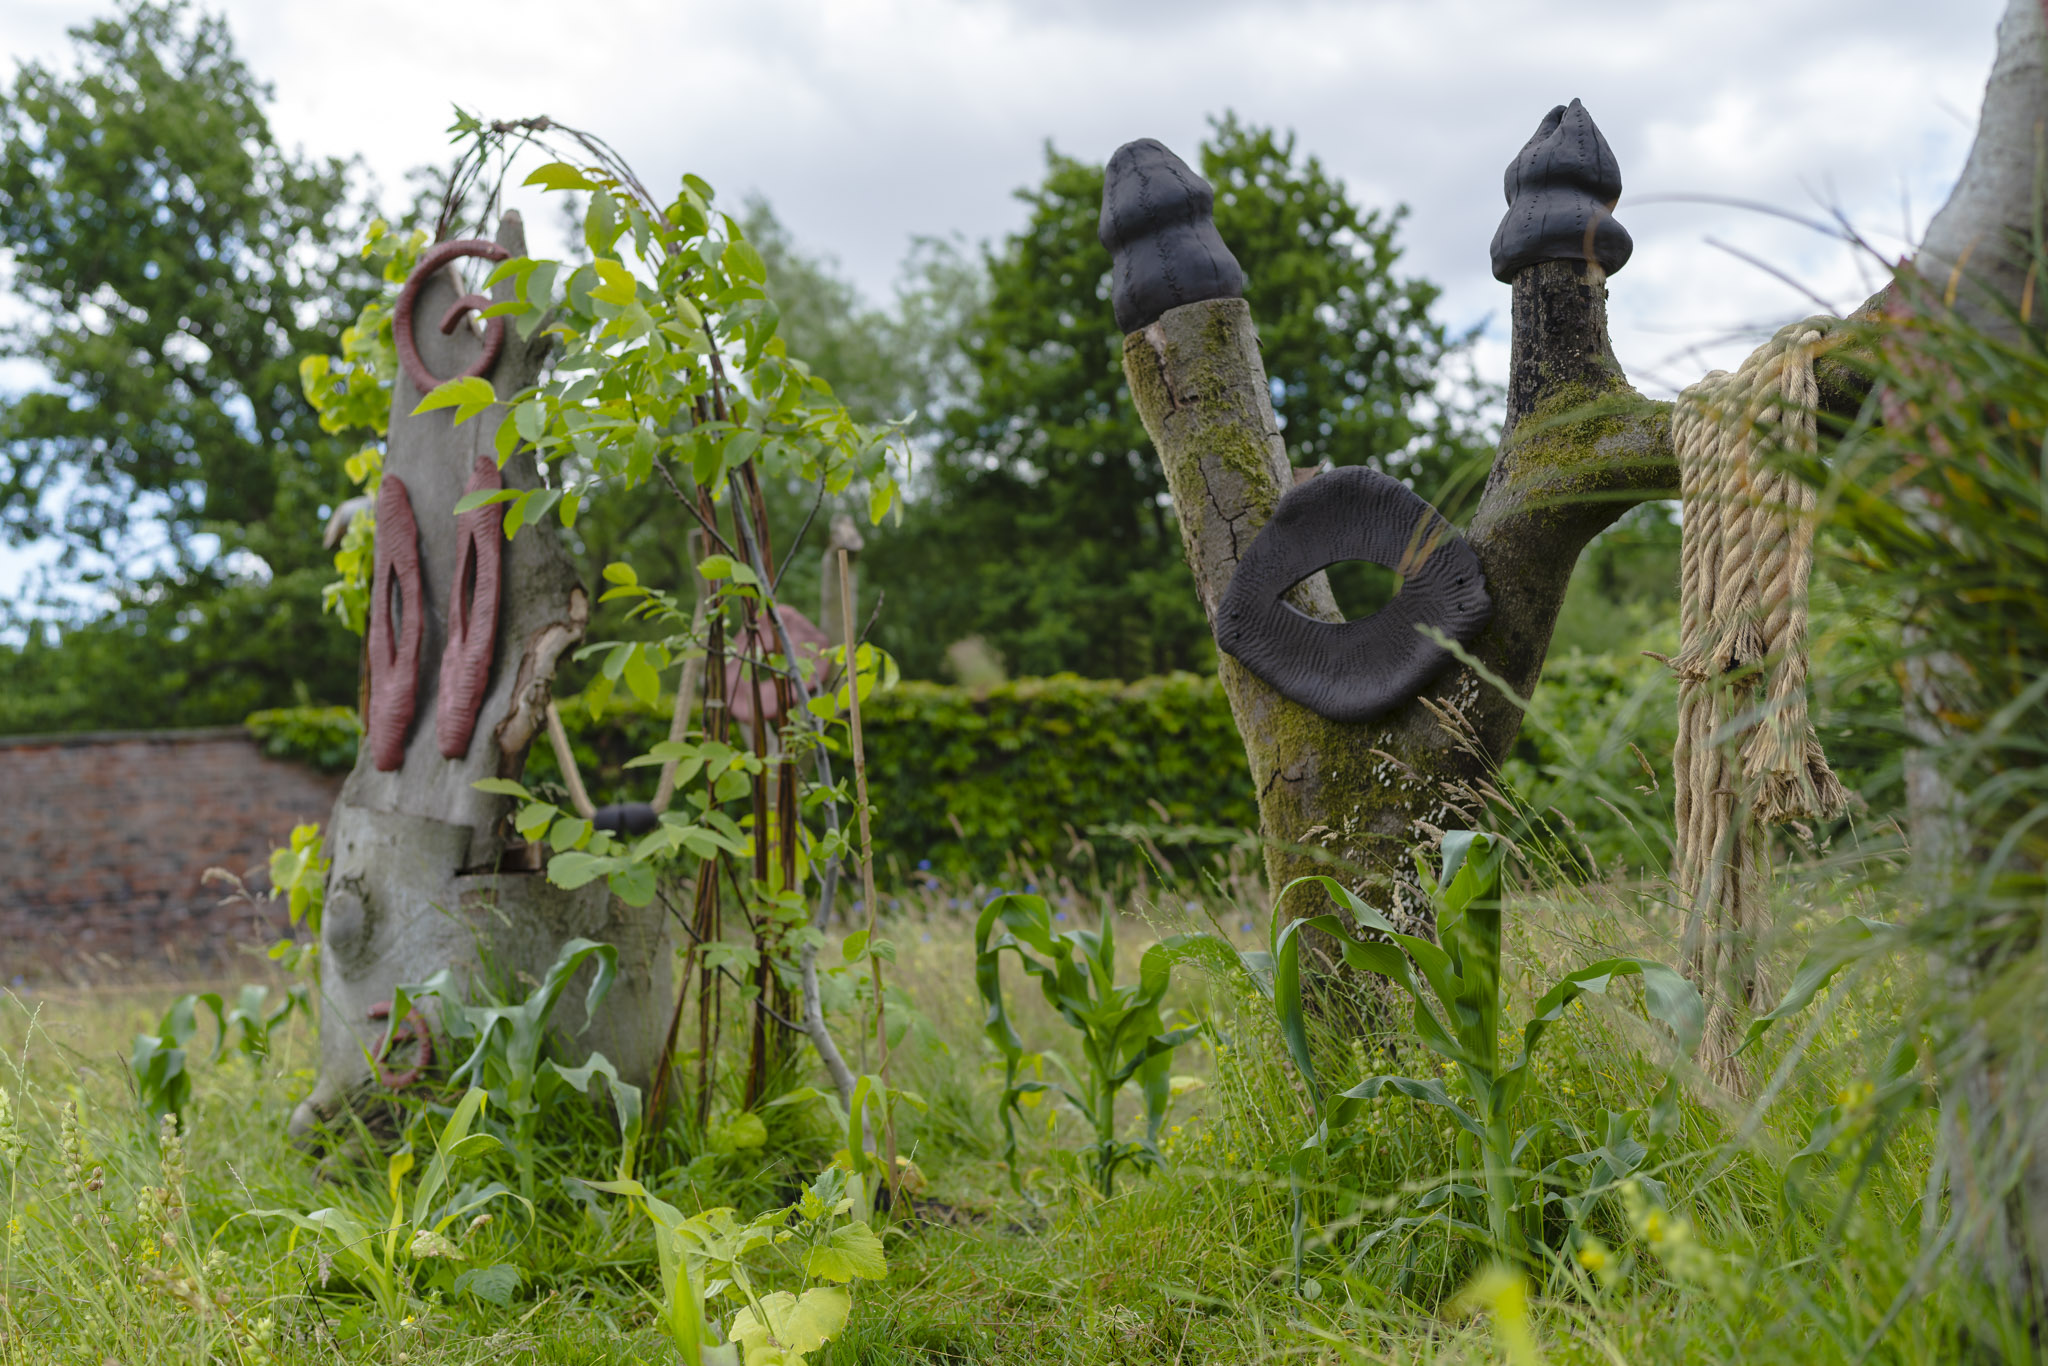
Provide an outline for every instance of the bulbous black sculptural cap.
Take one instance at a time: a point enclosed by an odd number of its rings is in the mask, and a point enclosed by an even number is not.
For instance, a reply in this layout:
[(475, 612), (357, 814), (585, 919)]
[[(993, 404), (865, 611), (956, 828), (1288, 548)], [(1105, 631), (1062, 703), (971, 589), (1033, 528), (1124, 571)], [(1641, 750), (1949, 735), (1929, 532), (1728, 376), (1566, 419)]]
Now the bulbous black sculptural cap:
[(1112, 256), (1112, 302), (1118, 327), (1125, 333), (1141, 330), (1173, 307), (1209, 299), (1242, 297), (1244, 273), (1216, 230), (1212, 218), (1214, 195), (1211, 186), (1158, 140), (1142, 138), (1119, 147), (1107, 164), (1098, 236)]
[(1630, 235), (1611, 215), (1623, 187), (1617, 160), (1596, 125), (1577, 99), (1551, 110), (1505, 172), (1504, 185), (1509, 208), (1493, 238), (1490, 250), (1493, 275), (1507, 283), (1526, 266), (1549, 260), (1595, 261), (1610, 275), (1626, 264), (1634, 249)]

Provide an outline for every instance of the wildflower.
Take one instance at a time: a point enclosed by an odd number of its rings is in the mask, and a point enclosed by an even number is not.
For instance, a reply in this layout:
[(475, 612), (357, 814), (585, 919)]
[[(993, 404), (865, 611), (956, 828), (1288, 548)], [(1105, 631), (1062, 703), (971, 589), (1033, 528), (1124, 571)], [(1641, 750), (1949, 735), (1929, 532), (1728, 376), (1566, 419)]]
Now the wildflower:
[(62, 1173), (64, 1181), (78, 1193), (84, 1193), (84, 1137), (75, 1102), (66, 1102), (60, 1126), (60, 1148), (62, 1156)]
[(4, 1087), (0, 1087), (0, 1161), (10, 1166), (14, 1165), (26, 1151), (28, 1145), (14, 1111), (10, 1095)]
[(423, 1228), (416, 1231), (410, 1245), (410, 1253), (415, 1259), (442, 1258), (453, 1261), (467, 1260), (464, 1256), (448, 1238), (437, 1232)]

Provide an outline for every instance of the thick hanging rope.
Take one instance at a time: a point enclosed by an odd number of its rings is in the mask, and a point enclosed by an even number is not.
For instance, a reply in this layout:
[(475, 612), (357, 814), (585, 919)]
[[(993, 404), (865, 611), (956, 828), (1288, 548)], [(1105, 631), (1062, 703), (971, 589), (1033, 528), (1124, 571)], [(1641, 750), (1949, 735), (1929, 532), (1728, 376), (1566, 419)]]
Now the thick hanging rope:
[(1679, 679), (1679, 724), (1674, 757), (1679, 887), (1690, 909), (1685, 939), (1689, 974), (1709, 1000), (1710, 1014), (1702, 1060), (1725, 1081), (1739, 1081), (1732, 1063), (1737, 1012), (1755, 1004), (1760, 990), (1752, 945), (1765, 910), (1763, 827), (1773, 823), (1831, 819), (1842, 811), (1847, 797), (1826, 760), (1806, 707), (1808, 596), (1816, 502), (1812, 489), (1785, 468), (1786, 458), (1815, 450), (1817, 393), (1813, 363), (1837, 320), (1817, 317), (1782, 329), (1733, 374), (1716, 370), (1680, 395), (1672, 434), (1680, 463), (1683, 522), (1680, 655), (1672, 662)]

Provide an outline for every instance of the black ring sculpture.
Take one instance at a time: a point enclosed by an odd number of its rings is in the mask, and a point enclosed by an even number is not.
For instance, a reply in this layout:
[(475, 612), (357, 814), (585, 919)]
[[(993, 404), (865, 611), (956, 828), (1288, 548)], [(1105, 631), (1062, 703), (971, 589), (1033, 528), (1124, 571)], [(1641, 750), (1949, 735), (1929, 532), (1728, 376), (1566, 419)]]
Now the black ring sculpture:
[(636, 836), (651, 832), (659, 823), (659, 815), (650, 803), (625, 803), (602, 806), (596, 809), (592, 818), (593, 828), (627, 836)]
[[(1280, 694), (1335, 722), (1370, 721), (1415, 697), (1451, 660), (1450, 654), (1416, 628), (1432, 626), (1460, 644), (1470, 644), (1489, 620), (1492, 608), (1476, 553), (1448, 521), (1399, 481), (1363, 466), (1328, 471), (1288, 491), (1241, 560), (1219, 606), (1215, 628), (1217, 644)], [(1400, 590), (1380, 611), (1357, 620), (1332, 624), (1312, 618), (1284, 600), (1284, 594), (1315, 572), (1352, 559), (1378, 563), (1403, 575)]]
[(1526, 266), (1549, 260), (1594, 261), (1609, 275), (1620, 269), (1632, 256), (1632, 237), (1611, 215), (1623, 188), (1617, 160), (1583, 105), (1576, 99), (1568, 106), (1554, 106), (1504, 174), (1504, 188), (1509, 207), (1490, 245), (1491, 268), (1497, 280), (1509, 283)]

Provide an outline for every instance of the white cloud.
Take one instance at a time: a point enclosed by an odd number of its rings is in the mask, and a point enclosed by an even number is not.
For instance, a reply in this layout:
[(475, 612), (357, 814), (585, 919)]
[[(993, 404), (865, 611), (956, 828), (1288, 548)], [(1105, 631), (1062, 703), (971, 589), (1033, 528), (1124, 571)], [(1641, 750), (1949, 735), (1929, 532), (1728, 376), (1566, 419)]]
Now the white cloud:
[[(1499, 173), (1550, 105), (1582, 97), (1617, 151), (1627, 186), (1620, 213), (1638, 248), (1612, 286), (1616, 350), (1647, 388), (1663, 391), (1744, 353), (1743, 333), (1814, 311), (1797, 291), (1707, 242), (1711, 236), (1775, 265), (1842, 307), (1861, 301), (1866, 286), (1853, 255), (1803, 229), (1750, 211), (1646, 196), (1696, 194), (1738, 197), (1805, 213), (1837, 206), (1896, 252), (1903, 195), (1919, 228), (1959, 171), (1990, 59), (1999, 0), (1583, 0), (1568, 8), (1507, 0), (1380, 0), (1376, 3), (971, 3), (967, 0), (753, 0), (743, 5), (641, 0), (501, 0), (484, 7), (364, 0), (343, 8), (297, 0), (230, 0), (223, 6), (252, 68), (276, 84), (275, 126), (286, 141), (324, 155), (360, 152), (393, 195), (409, 167), (443, 158), (451, 102), (497, 117), (542, 113), (604, 134), (660, 186), (690, 168), (731, 194), (764, 192), (807, 246), (835, 253), (869, 294), (885, 296), (911, 233), (998, 237), (1021, 221), (1012, 191), (1037, 179), (1043, 142), (1098, 160), (1129, 138), (1155, 135), (1190, 156), (1214, 112), (1290, 128), (1367, 202), (1410, 204), (1408, 265), (1445, 285), (1447, 320), (1464, 326), (1490, 314), (1501, 337), (1508, 292), (1487, 273), (1486, 246), (1502, 210)], [(62, 28), (106, 12), (103, 0), (15, 0), (0, 16), (0, 42), (18, 58), (67, 61)], [(1505, 349), (1480, 352), (1489, 370), (1504, 371)]]

